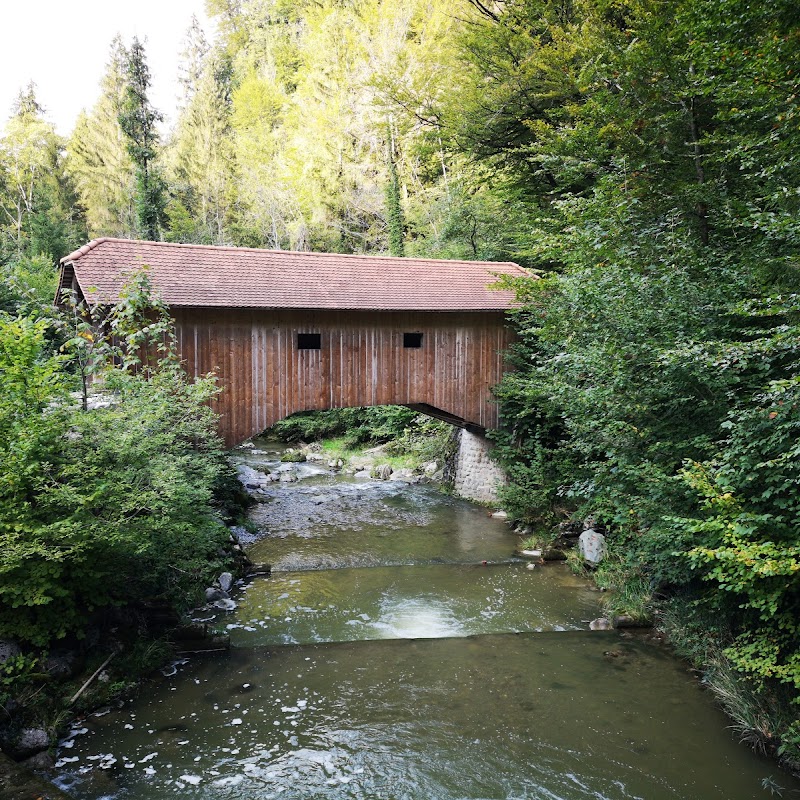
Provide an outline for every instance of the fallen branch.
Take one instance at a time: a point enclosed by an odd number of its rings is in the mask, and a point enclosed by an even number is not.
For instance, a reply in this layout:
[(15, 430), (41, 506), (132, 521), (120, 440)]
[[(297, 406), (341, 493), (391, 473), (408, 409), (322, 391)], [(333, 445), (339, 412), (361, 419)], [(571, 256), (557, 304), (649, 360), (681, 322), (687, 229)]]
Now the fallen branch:
[(115, 649), (108, 657), (79, 689), (69, 702), (71, 706), (83, 693), (95, 679), (117, 654), (119, 651)]

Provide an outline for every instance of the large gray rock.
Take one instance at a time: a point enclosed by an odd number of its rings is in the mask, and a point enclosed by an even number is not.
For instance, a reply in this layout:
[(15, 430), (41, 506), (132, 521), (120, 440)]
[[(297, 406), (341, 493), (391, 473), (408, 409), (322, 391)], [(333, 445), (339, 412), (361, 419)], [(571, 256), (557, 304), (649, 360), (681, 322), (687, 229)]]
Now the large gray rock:
[(26, 759), (22, 764), (25, 768), (36, 771), (41, 771), (45, 772), (54, 768), (55, 764), (55, 760), (51, 754), (46, 751), (42, 751)]
[(21, 654), (21, 649), (15, 642), (8, 640), (0, 640), (0, 665), (11, 659)]
[(390, 464), (381, 464), (374, 467), (372, 471), (373, 476), (381, 480), (387, 480), (391, 477), (393, 470)]
[(606, 543), (605, 536), (591, 528), (586, 530), (580, 535), (578, 540), (580, 557), (589, 564), (596, 565), (602, 562), (606, 554)]
[(404, 468), (397, 471), (393, 471), (389, 479), (395, 481), (401, 481), (410, 482), (414, 481), (415, 476), (413, 470), (406, 468)]
[(13, 755), (18, 759), (27, 758), (48, 749), (50, 745), (50, 738), (48, 732), (41, 728), (25, 728), (20, 733), (13, 745)]
[(229, 592), (233, 582), (233, 575), (229, 572), (222, 572), (218, 578), (217, 582), (223, 592)]

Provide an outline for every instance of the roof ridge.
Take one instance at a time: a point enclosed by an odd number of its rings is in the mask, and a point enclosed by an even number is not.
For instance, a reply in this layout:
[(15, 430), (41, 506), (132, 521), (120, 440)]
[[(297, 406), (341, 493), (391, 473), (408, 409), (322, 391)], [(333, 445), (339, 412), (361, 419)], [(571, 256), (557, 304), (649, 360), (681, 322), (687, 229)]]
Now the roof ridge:
[(61, 264), (77, 260), (101, 244), (108, 242), (150, 245), (169, 248), (197, 249), (201, 250), (266, 253), (317, 258), (324, 257), (328, 258), (333, 257), (348, 259), (377, 259), (392, 262), (409, 262), (486, 265), (509, 266), (516, 268), (522, 274), (528, 274), (526, 270), (516, 263), (509, 261), (486, 261), (455, 259), (445, 259), (410, 257), (402, 257), (372, 254), (348, 254), (313, 251), (304, 251), (243, 247), (228, 245), (213, 245), (130, 239), (118, 237), (100, 237), (89, 242), (60, 260)]
[[(78, 259), (99, 245), (107, 241), (116, 241), (110, 237), (100, 237), (90, 241), (86, 244), (64, 257), (60, 259), (59, 263), (64, 264)], [(135, 241), (133, 240), (115, 240), (118, 241)]]

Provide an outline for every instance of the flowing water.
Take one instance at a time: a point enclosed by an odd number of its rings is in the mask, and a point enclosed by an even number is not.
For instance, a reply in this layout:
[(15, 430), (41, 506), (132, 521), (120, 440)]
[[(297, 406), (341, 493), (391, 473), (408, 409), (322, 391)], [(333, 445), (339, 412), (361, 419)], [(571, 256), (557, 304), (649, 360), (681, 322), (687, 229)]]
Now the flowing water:
[(318, 465), (278, 465), (275, 450), (259, 442), (261, 452), (236, 451), (245, 477), (268, 469), (294, 472), (300, 481), (267, 485), (252, 516), (268, 535), (250, 544), (252, 560), (272, 562), (276, 572), (238, 587), (235, 611), (207, 610), (201, 617), (232, 636), (231, 651), (183, 659), (130, 705), (80, 721), (59, 748), (60, 785), (77, 798), (244, 800), (305, 798), (409, 800), (717, 800), (768, 798), (777, 785), (785, 797), (800, 796), (800, 784), (734, 741), (724, 718), (682, 665), (646, 635), (588, 631), (588, 621), (599, 614), (596, 591), (558, 564), (530, 569), (511, 558), (516, 541), (506, 525), (480, 508), (446, 496), (429, 486), (352, 479), (331, 474)]

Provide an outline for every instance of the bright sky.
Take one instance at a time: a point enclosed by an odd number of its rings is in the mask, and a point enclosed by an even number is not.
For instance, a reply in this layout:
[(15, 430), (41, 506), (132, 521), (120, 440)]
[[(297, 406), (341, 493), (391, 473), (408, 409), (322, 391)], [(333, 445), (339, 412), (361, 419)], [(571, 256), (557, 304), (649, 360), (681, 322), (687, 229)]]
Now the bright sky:
[(69, 135), (80, 110), (91, 108), (99, 95), (99, 82), (104, 71), (113, 37), (119, 32), (129, 45), (134, 35), (145, 41), (145, 50), (152, 78), (151, 103), (168, 118), (174, 118), (178, 88), (177, 81), (178, 58), (193, 14), (197, 16), (208, 38), (212, 40), (213, 28), (205, 14), (203, 0), (29, 0), (6, 0), (0, 26), (0, 129), (10, 116), (11, 106), (20, 89), (33, 80), (37, 87), (37, 98), (61, 135)]

